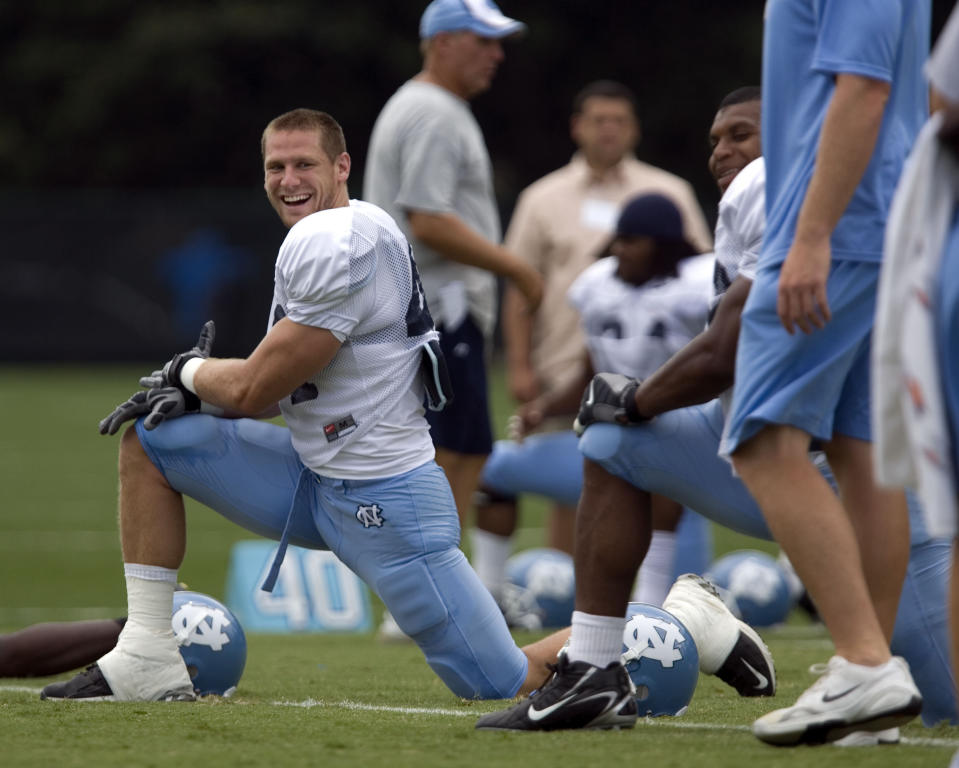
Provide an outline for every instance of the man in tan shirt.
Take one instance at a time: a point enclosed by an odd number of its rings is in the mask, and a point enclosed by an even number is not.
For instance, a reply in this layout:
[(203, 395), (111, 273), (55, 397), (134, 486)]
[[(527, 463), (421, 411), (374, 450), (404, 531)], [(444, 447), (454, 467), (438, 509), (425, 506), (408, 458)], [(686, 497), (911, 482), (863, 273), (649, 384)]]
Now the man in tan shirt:
[[(711, 232), (690, 184), (678, 176), (638, 160), (633, 153), (641, 134), (633, 91), (620, 83), (603, 80), (588, 84), (574, 99), (570, 130), (578, 149), (569, 163), (530, 185), (520, 196), (504, 241), (507, 249), (538, 271), (544, 280), (544, 297), (536, 313), (530, 314), (521, 294), (511, 285), (505, 289), (502, 317), (510, 393), (522, 406), (552, 391), (561, 390), (579, 376), (586, 352), (577, 314), (565, 297), (574, 279), (597, 258), (608, 242), (623, 203), (640, 193), (658, 192), (670, 198), (681, 211), (686, 237), (704, 253), (711, 250)], [(515, 500), (481, 494), (472, 542), (474, 567), (495, 596), (499, 590), (516, 520)], [(550, 521), (549, 546), (572, 552), (574, 508), (556, 504)], [(539, 431), (571, 429), (572, 414), (544, 421)]]

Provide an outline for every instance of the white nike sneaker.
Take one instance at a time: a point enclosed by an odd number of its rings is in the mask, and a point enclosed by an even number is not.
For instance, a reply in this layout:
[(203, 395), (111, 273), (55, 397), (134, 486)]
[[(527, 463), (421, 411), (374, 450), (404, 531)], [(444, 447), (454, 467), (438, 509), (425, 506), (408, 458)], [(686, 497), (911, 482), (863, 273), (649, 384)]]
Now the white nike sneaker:
[(676, 616), (690, 632), (697, 647), (701, 671), (716, 676), (737, 690), (741, 696), (773, 696), (776, 690), (776, 676), (772, 655), (756, 631), (732, 614), (712, 584), (696, 574), (684, 574), (676, 580), (663, 603), (663, 609)]
[(905, 725), (921, 711), (922, 698), (911, 677), (907, 663), (900, 657), (894, 657), (880, 666), (866, 666), (851, 663), (839, 656), (833, 656), (828, 663), (825, 674), (799, 697), (793, 706), (773, 711), (757, 719), (753, 725), (753, 732), (760, 740), (774, 745), (817, 744), (836, 741), (856, 731), (879, 731)]

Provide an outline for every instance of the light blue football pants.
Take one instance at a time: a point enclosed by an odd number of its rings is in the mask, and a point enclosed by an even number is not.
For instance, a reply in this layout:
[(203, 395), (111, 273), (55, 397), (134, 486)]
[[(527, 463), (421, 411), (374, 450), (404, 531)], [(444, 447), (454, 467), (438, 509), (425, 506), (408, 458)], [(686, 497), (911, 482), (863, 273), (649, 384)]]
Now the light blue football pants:
[[(578, 448), (579, 440), (573, 430), (533, 435), (520, 442), (498, 440), (484, 466), (480, 486), (509, 497), (527, 493), (543, 496), (563, 504), (575, 507), (580, 497), (583, 481), (583, 457)], [(689, 509), (685, 509), (676, 532), (676, 550), (673, 579), (684, 573), (704, 573), (712, 560), (712, 537), (708, 521)]]
[(365, 481), (342, 480), (319, 476), (305, 467), (292, 447), (287, 428), (248, 419), (228, 420), (205, 415), (189, 415), (164, 423), (149, 432), (138, 421), (136, 433), (150, 458), (174, 489), (208, 506), (235, 523), (259, 535), (279, 541), (287, 524), (289, 542), (302, 547), (330, 550), (369, 585), (383, 601), (403, 631), (415, 640), (432, 668), (455, 695), (466, 698), (509, 698), (517, 694), (527, 674), (527, 658), (514, 642), (500, 610), (459, 549), (460, 524), (446, 476), (433, 461), (396, 477)]

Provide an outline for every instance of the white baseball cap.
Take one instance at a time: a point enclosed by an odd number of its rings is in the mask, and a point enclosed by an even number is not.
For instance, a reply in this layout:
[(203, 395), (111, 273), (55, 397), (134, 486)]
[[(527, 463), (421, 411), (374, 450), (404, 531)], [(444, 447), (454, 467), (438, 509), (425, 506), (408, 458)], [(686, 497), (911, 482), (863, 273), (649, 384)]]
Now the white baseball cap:
[(483, 37), (494, 38), (502, 38), (525, 33), (527, 28), (525, 24), (504, 15), (492, 0), (433, 0), (424, 11), (420, 23), (420, 37), (424, 39), (432, 37), (438, 33), (466, 30)]

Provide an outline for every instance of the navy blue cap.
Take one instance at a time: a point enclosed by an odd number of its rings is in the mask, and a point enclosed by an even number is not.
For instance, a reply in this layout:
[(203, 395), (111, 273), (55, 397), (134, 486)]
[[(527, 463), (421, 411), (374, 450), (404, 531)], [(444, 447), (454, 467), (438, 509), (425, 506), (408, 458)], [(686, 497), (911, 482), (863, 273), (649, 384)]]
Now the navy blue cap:
[(636, 196), (628, 201), (619, 215), (615, 231), (617, 236), (647, 236), (660, 240), (681, 240), (685, 237), (681, 215), (678, 208), (668, 197), (655, 193)]
[(503, 38), (524, 33), (527, 29), (525, 24), (504, 15), (492, 0), (433, 0), (424, 11), (420, 23), (420, 37), (424, 40), (442, 32), (470, 31), (480, 36), (490, 38)]

